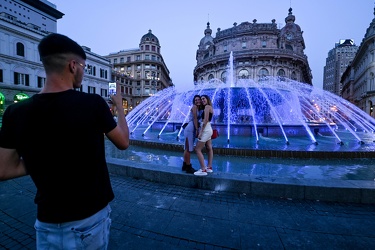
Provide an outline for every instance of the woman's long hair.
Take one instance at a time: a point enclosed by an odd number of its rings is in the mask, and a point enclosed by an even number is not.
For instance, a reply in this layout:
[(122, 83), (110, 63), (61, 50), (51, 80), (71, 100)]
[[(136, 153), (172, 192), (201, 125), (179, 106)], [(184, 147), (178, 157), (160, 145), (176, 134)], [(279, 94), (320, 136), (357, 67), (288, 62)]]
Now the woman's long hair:
[(207, 100), (207, 104), (211, 106), (212, 106), (212, 104), (211, 100), (208, 95), (203, 95), (200, 97), (205, 97)]

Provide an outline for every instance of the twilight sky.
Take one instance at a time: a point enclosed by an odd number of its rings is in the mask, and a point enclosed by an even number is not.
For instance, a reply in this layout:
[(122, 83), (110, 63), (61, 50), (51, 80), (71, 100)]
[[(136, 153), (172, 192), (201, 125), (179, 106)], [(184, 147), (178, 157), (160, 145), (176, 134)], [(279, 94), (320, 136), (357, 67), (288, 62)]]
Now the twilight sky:
[(270, 23), (273, 18), (280, 27), (284, 27), (289, 7), (291, 7), (296, 18), (295, 23), (301, 27), (306, 47), (305, 52), (308, 58), (313, 77), (313, 85), (322, 89), (323, 69), (328, 53), (340, 39), (354, 39), (355, 44), (359, 46), (374, 16), (374, 0), (265, 0), (261, 1), (251, 0), (235, 0), (231, 1), (213, 0), (191, 0), (187, 1), (171, 0), (162, 0), (158, 1), (148, 0), (139, 1), (101, 0), (82, 1), (72, 0), (49, 0), (65, 15), (57, 23), (57, 32), (67, 35), (80, 44), (89, 47), (95, 54), (104, 55), (122, 50), (138, 48), (141, 37), (151, 29), (153, 34), (158, 37), (161, 47), (161, 53), (168, 68), (172, 79), (177, 88), (186, 85), (193, 86), (193, 70), (196, 64), (196, 50), (209, 20), (214, 38), (218, 27), (222, 30), (232, 27), (234, 22), (240, 23), (257, 19), (257, 23)]

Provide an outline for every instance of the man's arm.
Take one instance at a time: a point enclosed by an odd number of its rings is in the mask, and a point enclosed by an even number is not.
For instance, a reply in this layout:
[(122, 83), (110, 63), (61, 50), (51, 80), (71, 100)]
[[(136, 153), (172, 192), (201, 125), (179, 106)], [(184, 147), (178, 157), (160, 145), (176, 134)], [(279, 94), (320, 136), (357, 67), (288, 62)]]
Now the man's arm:
[(18, 153), (15, 149), (11, 149), (3, 148), (0, 147), (0, 181), (11, 179), (27, 175), (26, 169), (24, 163), (24, 161), (20, 158)]
[(130, 143), (129, 140), (129, 130), (127, 122), (125, 119), (125, 116), (123, 112), (121, 91), (119, 82), (117, 81), (116, 87), (117, 87), (116, 95), (110, 97), (112, 101), (114, 107), (117, 109), (118, 113), (117, 120), (117, 126), (112, 130), (108, 133), (106, 135), (115, 146), (119, 149), (124, 150), (128, 148)]

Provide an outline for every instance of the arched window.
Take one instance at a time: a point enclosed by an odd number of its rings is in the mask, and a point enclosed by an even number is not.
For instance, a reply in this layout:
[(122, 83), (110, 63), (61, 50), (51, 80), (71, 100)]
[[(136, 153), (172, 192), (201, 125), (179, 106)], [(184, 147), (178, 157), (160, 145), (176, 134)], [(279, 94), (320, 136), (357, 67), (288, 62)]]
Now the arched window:
[(293, 71), (291, 75), (291, 79), (293, 80), (297, 80), (297, 77), (295, 72)]
[(279, 69), (277, 73), (277, 76), (284, 77), (285, 75), (285, 71), (283, 69)]
[(286, 43), (285, 47), (288, 51), (289, 50), (293, 51), (293, 47), (291, 45), (287, 44)]
[(249, 74), (248, 70), (244, 69), (242, 69), (240, 70), (238, 75), (239, 79), (247, 79), (249, 78)]
[(267, 69), (265, 68), (263, 68), (259, 70), (259, 76), (261, 77), (265, 77), (269, 75), (269, 73)]
[(214, 76), (215, 75), (211, 74), (208, 76), (208, 80), (210, 80), (214, 78)]
[(16, 45), (16, 52), (18, 56), (20, 56), (24, 57), (25, 53), (24, 52), (24, 45), (21, 43), (19, 41)]
[(227, 79), (227, 73), (225, 70), (223, 73), (222, 71), (221, 77), (221, 81), (225, 83)]

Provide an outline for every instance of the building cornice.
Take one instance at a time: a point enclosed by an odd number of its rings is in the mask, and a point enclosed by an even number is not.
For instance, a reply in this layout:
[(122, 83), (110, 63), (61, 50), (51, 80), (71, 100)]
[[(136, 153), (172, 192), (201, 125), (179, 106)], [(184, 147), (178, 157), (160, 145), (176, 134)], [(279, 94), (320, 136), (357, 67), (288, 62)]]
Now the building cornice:
[(48, 5), (42, 1), (38, 0), (20, 0), (20, 1), (25, 3), (47, 14), (57, 19), (61, 19), (63, 16), (65, 14), (52, 7)]

